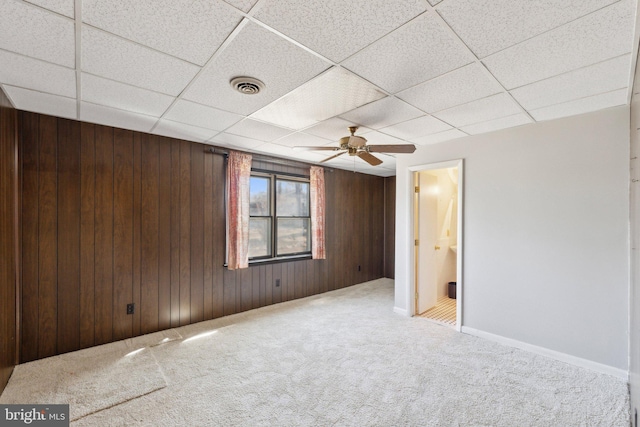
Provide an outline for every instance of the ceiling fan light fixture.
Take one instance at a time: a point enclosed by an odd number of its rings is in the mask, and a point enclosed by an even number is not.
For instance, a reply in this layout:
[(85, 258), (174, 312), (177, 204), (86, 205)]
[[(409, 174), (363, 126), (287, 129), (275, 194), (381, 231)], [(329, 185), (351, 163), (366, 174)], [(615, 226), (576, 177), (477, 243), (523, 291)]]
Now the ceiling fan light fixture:
[(237, 91), (243, 94), (250, 95), (254, 95), (259, 93), (265, 88), (265, 84), (261, 81), (255, 78), (251, 77), (244, 76), (240, 76), (232, 79), (230, 82), (231, 87)]

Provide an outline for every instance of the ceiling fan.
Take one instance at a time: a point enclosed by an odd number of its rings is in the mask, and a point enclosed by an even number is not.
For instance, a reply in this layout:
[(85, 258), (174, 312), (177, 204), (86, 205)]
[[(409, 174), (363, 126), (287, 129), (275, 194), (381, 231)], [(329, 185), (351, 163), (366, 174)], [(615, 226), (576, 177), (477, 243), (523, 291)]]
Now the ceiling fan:
[(413, 153), (416, 148), (414, 144), (373, 145), (366, 145), (367, 140), (363, 137), (353, 135), (358, 128), (357, 126), (351, 126), (348, 129), (352, 135), (344, 137), (339, 140), (339, 147), (315, 146), (297, 146), (292, 148), (298, 150), (321, 151), (340, 151), (340, 152), (321, 161), (322, 163), (347, 153), (351, 156), (357, 156), (371, 165), (376, 166), (382, 163), (382, 161), (370, 153), (372, 152), (383, 153)]

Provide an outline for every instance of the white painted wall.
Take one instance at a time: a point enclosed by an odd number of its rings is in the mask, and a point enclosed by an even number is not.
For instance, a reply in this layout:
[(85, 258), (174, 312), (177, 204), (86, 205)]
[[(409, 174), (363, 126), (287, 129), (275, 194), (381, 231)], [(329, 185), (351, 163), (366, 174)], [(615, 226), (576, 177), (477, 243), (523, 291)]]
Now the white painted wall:
[(464, 159), (465, 165), (463, 225), (464, 229), (462, 279), (464, 297), (463, 325), (480, 331), (563, 353), (626, 371), (628, 367), (628, 321), (629, 251), (628, 200), (629, 107), (620, 107), (594, 113), (547, 122), (538, 123), (419, 148), (414, 154), (397, 157), (395, 312), (410, 313), (411, 211), (411, 167), (456, 159)]

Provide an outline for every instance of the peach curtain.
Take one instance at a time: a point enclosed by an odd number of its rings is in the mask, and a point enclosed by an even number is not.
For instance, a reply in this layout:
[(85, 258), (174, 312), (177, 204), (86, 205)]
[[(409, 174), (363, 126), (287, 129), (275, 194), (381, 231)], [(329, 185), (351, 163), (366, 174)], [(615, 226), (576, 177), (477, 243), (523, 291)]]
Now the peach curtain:
[(227, 196), (228, 200), (227, 207), (228, 229), (228, 251), (227, 258), (228, 269), (232, 270), (244, 268), (248, 268), (249, 224), (250, 192), (250, 176), (252, 155), (233, 151), (230, 151), (228, 156), (227, 169)]
[(312, 259), (326, 259), (325, 242), (325, 187), (324, 170), (322, 167), (310, 166), (310, 194), (312, 245)]

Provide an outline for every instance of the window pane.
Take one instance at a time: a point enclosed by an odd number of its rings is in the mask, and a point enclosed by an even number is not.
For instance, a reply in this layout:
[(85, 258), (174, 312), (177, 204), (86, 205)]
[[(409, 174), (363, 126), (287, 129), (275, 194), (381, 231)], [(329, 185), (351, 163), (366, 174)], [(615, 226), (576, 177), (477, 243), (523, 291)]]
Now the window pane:
[(306, 218), (288, 218), (284, 219), (280, 218), (277, 221), (277, 254), (282, 255), (305, 252), (309, 252), (311, 250), (310, 227), (310, 219)]
[(292, 181), (276, 179), (276, 202), (277, 216), (309, 217), (309, 190), (310, 184), (306, 182)]
[(271, 218), (250, 218), (249, 227), (249, 258), (262, 257), (271, 255)]
[(269, 178), (261, 177), (251, 176), (250, 181), (250, 216), (270, 216), (269, 201), (270, 200), (269, 193)]

